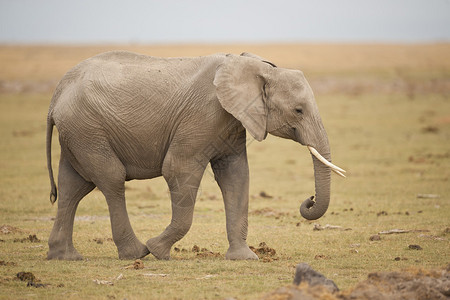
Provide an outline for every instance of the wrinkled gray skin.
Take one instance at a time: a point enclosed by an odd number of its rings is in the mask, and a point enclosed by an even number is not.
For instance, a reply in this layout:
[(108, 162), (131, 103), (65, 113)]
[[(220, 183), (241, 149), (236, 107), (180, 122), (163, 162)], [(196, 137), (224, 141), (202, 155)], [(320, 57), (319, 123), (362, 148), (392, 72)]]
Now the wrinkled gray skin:
[[(195, 58), (157, 58), (126, 52), (107, 52), (82, 62), (67, 73), (58, 85), (50, 105), (47, 124), (47, 155), (51, 186), (51, 202), (56, 202), (56, 192), (51, 163), (51, 143), (53, 126), (57, 126), (61, 148), (58, 182), (59, 196), (57, 215), (49, 240), (48, 259), (78, 260), (82, 258), (73, 245), (72, 238), (74, 217), (79, 201), (96, 187), (104, 194), (109, 208), (113, 239), (117, 247), (120, 259), (136, 259), (151, 253), (158, 259), (169, 259), (170, 247), (185, 235), (191, 227), (197, 191), (206, 166), (210, 163), (222, 192), (226, 210), (226, 224), (229, 246), (226, 259), (258, 259), (246, 243), (248, 222), (249, 174), (246, 149), (246, 130), (259, 142), (269, 133), (315, 147), (326, 159), (331, 160), (328, 142), (311, 89), (302, 72), (279, 68), (252, 54), (232, 55), (221, 54)], [(129, 180), (164, 177), (171, 191), (172, 221), (159, 236), (149, 239), (145, 245), (138, 240), (130, 224), (126, 209), (124, 183)], [(306, 200), (301, 214), (308, 219), (317, 219), (327, 211), (330, 195), (330, 169), (313, 157), (316, 189), (316, 201)]]

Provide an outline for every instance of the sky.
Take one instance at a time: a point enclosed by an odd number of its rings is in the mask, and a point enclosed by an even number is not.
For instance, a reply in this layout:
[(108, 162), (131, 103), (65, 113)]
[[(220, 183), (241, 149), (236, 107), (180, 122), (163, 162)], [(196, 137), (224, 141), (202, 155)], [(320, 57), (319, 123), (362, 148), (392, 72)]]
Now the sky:
[(0, 43), (6, 44), (17, 43), (49, 44), (76, 43), (96, 44), (107, 43), (131, 43), (154, 44), (181, 43), (229, 43), (244, 42), (248, 43), (343, 42), (404, 42), (408, 43), (427, 42), (450, 42), (450, 0), (269, 0), (227, 0), (223, 1), (193, 0), (184, 1), (166, 0), (124, 0), (0, 0)]

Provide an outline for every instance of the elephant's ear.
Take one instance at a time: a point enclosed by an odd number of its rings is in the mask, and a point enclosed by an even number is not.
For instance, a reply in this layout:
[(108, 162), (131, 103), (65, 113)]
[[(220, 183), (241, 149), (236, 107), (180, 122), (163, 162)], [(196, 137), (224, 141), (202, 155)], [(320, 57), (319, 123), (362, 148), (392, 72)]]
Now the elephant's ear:
[(228, 55), (222, 64), (217, 69), (214, 80), (214, 84), (216, 88), (216, 94), (219, 101), (224, 109), (238, 119), (247, 130), (256, 140), (261, 141), (265, 139), (267, 135), (266, 124), (267, 126), (267, 107), (265, 101), (265, 96), (264, 87), (268, 79), (270, 70), (270, 66), (255, 58), (231, 55)]

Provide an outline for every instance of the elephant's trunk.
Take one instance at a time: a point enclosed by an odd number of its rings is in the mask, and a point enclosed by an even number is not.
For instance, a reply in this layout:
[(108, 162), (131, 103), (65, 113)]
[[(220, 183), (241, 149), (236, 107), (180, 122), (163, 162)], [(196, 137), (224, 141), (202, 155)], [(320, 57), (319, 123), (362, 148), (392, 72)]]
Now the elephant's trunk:
[(308, 135), (306, 130), (295, 130), (295, 139), (300, 143), (307, 146), (311, 153), (314, 167), (315, 185), (315, 196), (312, 196), (303, 202), (300, 207), (300, 212), (303, 217), (309, 220), (314, 220), (323, 216), (327, 210), (329, 205), (330, 199), (331, 171), (335, 172), (339, 175), (345, 177), (344, 173), (347, 172), (331, 163), (331, 153), (327, 135), (319, 117), (314, 128), (318, 128), (316, 134), (312, 135)]
[[(315, 185), (315, 197), (313, 196), (305, 200), (302, 204), (300, 208), (300, 212), (303, 217), (309, 220), (314, 220), (319, 218), (323, 216), (328, 208), (330, 200), (331, 171), (331, 169), (323, 163), (317, 158), (312, 154), (313, 163), (314, 167)], [(320, 153), (326, 160), (331, 161), (331, 155), (329, 149), (328, 143), (321, 148)]]

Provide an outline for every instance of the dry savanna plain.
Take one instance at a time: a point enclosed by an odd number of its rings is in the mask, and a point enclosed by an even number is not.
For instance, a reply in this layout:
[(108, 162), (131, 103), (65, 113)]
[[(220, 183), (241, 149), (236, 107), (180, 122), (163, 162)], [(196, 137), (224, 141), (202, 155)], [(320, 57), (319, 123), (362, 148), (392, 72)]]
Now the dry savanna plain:
[[(405, 270), (416, 274), (446, 270), (450, 261), (450, 44), (385, 45), (373, 44), (286, 44), (282, 45), (218, 45), (146, 46), (142, 45), (78, 46), (0, 46), (0, 298), (103, 299), (256, 299), (265, 297), (278, 288), (292, 284), (296, 264), (305, 262), (335, 282), (342, 292), (348, 294), (360, 282), (368, 280), (368, 273)], [(48, 195), (50, 191), (45, 154), (45, 134), (47, 110), (55, 86), (64, 73), (83, 59), (112, 49), (124, 49), (155, 56), (197, 56), (220, 52), (231, 53), (252, 52), (282, 67), (303, 70), (312, 87), (330, 142), (334, 163), (347, 170), (347, 179), (332, 175), (332, 196), (328, 212), (317, 221), (303, 220), (299, 213), (300, 203), (314, 193), (313, 166), (308, 150), (297, 143), (270, 136), (263, 142), (249, 140), (250, 192), (248, 242), (260, 256), (259, 261), (227, 261), (224, 257), (228, 246), (222, 197), (210, 170), (206, 170), (198, 195), (192, 229), (173, 247), (170, 261), (159, 261), (150, 255), (138, 262), (119, 260), (111, 233), (108, 211), (104, 196), (96, 189), (79, 204), (74, 227), (74, 245), (85, 258), (81, 261), (46, 261), (47, 243), (58, 205), (51, 205)], [(133, 228), (141, 242), (157, 235), (170, 223), (171, 213), (167, 186), (162, 178), (150, 180), (126, 182), (127, 207)], [(53, 139), (53, 167), (57, 173), (59, 153), (58, 138)]]

